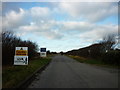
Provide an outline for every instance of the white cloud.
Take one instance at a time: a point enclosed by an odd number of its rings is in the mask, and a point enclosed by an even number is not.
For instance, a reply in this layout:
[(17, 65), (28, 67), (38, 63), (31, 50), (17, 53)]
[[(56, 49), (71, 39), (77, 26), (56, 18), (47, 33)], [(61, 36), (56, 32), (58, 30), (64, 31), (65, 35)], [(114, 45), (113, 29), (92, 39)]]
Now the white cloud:
[(49, 39), (60, 39), (64, 36), (59, 32), (58, 32), (55, 30), (51, 30), (47, 32), (44, 32), (44, 35)]
[(87, 32), (83, 33), (79, 35), (79, 38), (83, 39), (83, 42), (85, 39), (85, 42), (95, 42), (99, 40), (102, 40), (104, 36), (111, 34), (117, 34), (118, 32), (118, 26), (116, 25), (108, 25), (110, 26), (106, 25), (98, 26), (96, 25), (93, 29)]
[(3, 26), (2, 24), (4, 30), (5, 29), (12, 29), (12, 30), (19, 27), (20, 26), (27, 25), (32, 21), (33, 22), (40, 23), (40, 21), (45, 20), (51, 19), (50, 15), (51, 17), (51, 13), (49, 9), (50, 8), (42, 7), (34, 7), (29, 10), (25, 10), (21, 8), (20, 8), (19, 12), (11, 11), (5, 14), (5, 16), (3, 16)]
[(27, 32), (35, 31), (39, 29), (39, 27), (35, 25), (27, 25), (25, 26), (20, 26), (18, 30), (21, 30), (26, 32), (29, 31)]
[(51, 19), (52, 10), (51, 12), (50, 9), (46, 7), (32, 7), (29, 11), (28, 13), (33, 17), (30, 17), (34, 20), (38, 20), (36, 21), (43, 19), (43, 20), (47, 20)]
[(117, 14), (117, 3), (107, 2), (63, 2), (65, 3), (61, 3), (60, 2), (59, 7), (61, 10), (62, 11), (66, 12), (70, 15), (75, 18), (83, 18), (87, 20), (88, 21), (94, 22), (101, 21), (110, 16), (114, 14), (118, 15)]
[(12, 11), (11, 11), (5, 15), (2, 19), (3, 23), (2, 21), (3, 29), (3, 30), (6, 29), (13, 30), (13, 28), (18, 28), (20, 26), (25, 24), (27, 22), (24, 21), (25, 17), (25, 11), (21, 8), (20, 7), (20, 12), (16, 13), (18, 12)]
[(46, 7), (42, 8), (44, 7), (32, 7), (30, 11), (32, 16), (36, 16), (34, 17), (38, 16), (36, 17), (42, 17), (48, 15), (48, 13), (50, 13), (49, 9)]
[(63, 35), (61, 32), (60, 33), (58, 29), (54, 29), (54, 25), (55, 26), (57, 22), (55, 24), (55, 21), (49, 21), (45, 23), (40, 23), (40, 24), (32, 22), (28, 25), (25, 26), (21, 26), (17, 29), (22, 32), (37, 34), (35, 35), (40, 36), (41, 36), (45, 37), (49, 39), (60, 39), (64, 36)]
[[(8, 29), (15, 30), (22, 33), (23, 32), (25, 32), (24, 35), (28, 33), (32, 33), (36, 35), (36, 36), (40, 36), (45, 37), (49, 39), (59, 39), (64, 38), (71, 35), (74, 36), (73, 38), (79, 35), (80, 39), (81, 39), (84, 41), (89, 41), (89, 42), (101, 39), (106, 33), (116, 33), (117, 31), (117, 26), (111, 25), (101, 25), (101, 26), (94, 23), (92, 22), (100, 21), (111, 15), (116, 14), (117, 10), (116, 12), (117, 8), (113, 5), (113, 3), (73, 3), (68, 3), (63, 2), (65, 3), (58, 3), (57, 6), (53, 10), (47, 7), (33, 7), (28, 10), (25, 10), (21, 8), (19, 12), (12, 11), (8, 12), (4, 17), (3, 15), (3, 29)], [(74, 21), (70, 19), (71, 20), (65, 21), (64, 18), (60, 22), (59, 20), (55, 20), (54, 16), (56, 16), (53, 14), (58, 14), (62, 13), (63, 15), (66, 13), (71, 16), (75, 18), (81, 18), (81, 17), (85, 19), (81, 21), (76, 21), (76, 19)], [(73, 34), (75, 35), (72, 35)]]
[(92, 29), (93, 26), (96, 26), (94, 24), (82, 21), (77, 22), (79, 21), (69, 21), (68, 22), (64, 22), (60, 23), (63, 25), (62, 28), (63, 30), (72, 31), (77, 31), (84, 32)]

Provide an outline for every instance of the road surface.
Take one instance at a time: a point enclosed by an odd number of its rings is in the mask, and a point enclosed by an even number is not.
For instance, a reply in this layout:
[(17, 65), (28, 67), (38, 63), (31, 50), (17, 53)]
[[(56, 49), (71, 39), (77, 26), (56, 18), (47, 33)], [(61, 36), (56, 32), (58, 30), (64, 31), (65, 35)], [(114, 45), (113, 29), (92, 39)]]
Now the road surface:
[(40, 74), (38, 73), (37, 77), (36, 78), (28, 87), (29, 88), (118, 88), (118, 70), (114, 69), (105, 68), (91, 65), (77, 62), (77, 61), (70, 58), (66, 56), (63, 56), (59, 55), (54, 57), (52, 61), (44, 71)]

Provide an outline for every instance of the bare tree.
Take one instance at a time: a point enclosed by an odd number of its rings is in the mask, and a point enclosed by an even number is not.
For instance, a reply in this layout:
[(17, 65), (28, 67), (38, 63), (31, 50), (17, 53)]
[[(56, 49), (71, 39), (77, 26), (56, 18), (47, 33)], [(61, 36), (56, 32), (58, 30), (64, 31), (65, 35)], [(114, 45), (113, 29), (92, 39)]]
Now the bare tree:
[(108, 35), (102, 38), (104, 39), (99, 43), (103, 46), (101, 48), (102, 52), (107, 52), (112, 49), (114, 48), (112, 47), (116, 44), (116, 40), (115, 36), (117, 35), (111, 34)]

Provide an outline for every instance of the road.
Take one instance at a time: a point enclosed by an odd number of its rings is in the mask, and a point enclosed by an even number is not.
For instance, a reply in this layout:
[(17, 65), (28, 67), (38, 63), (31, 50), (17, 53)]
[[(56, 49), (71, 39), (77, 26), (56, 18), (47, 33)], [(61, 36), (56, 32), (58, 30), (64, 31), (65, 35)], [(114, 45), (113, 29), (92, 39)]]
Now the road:
[(44, 71), (40, 74), (38, 73), (37, 77), (36, 78), (28, 87), (29, 88), (118, 88), (118, 70), (114, 69), (105, 68), (91, 65), (77, 62), (77, 61), (70, 58), (66, 56), (63, 56), (59, 55), (54, 57), (52, 61)]

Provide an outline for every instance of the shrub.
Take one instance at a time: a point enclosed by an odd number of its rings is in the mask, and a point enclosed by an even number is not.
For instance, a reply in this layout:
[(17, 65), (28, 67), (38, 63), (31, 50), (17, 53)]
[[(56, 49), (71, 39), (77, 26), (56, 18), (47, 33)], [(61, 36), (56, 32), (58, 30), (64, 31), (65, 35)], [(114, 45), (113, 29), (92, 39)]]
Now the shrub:
[(28, 40), (29, 41), (24, 41), (14, 35), (13, 32), (12, 32), (4, 31), (6, 32), (2, 32), (2, 64), (5, 65), (7, 64), (12, 65), (13, 63), (15, 52), (15, 47), (28, 47), (28, 54), (29, 58), (31, 58), (35, 56), (36, 54), (37, 56), (37, 48), (38, 48), (37, 44), (33, 42)]
[(111, 64), (118, 65), (120, 64), (120, 59), (119, 61), (120, 57), (120, 51), (113, 50), (106, 53), (103, 53), (102, 56), (102, 61), (105, 63)]

